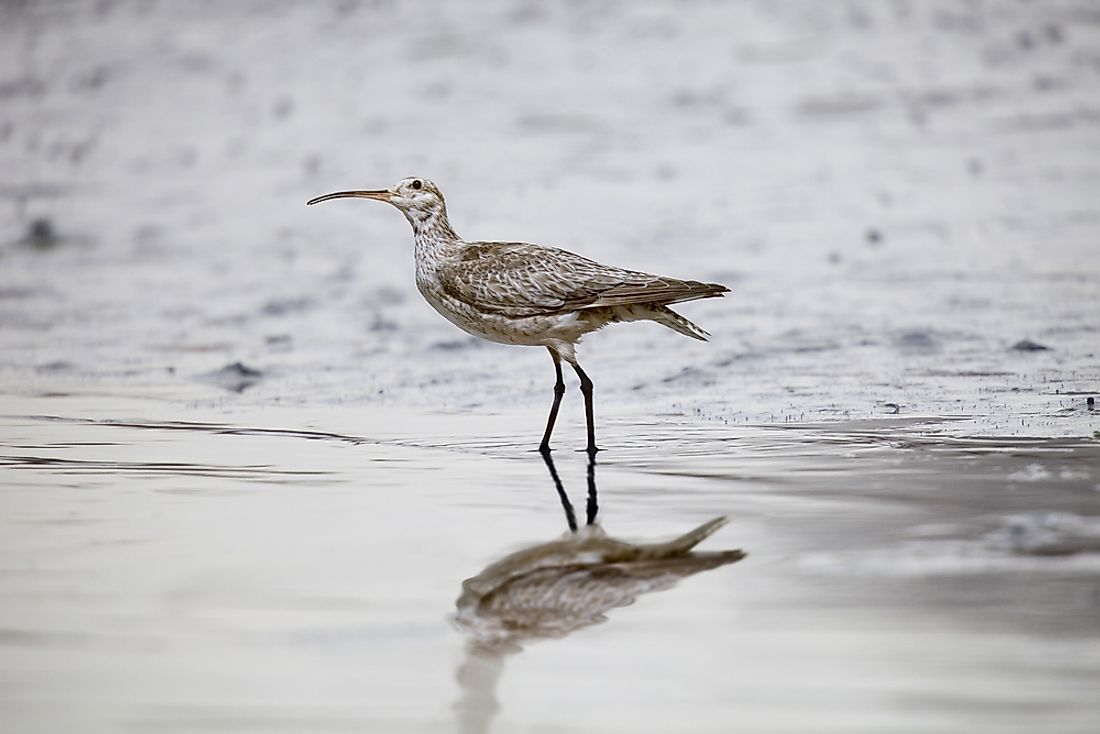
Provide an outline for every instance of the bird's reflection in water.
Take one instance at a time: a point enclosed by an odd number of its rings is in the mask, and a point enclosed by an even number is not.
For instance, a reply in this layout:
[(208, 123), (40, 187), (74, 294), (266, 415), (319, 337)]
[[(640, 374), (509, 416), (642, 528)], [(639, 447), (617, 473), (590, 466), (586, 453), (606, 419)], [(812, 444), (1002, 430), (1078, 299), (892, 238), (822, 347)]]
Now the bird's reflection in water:
[(642, 594), (669, 588), (682, 578), (740, 560), (746, 555), (740, 550), (700, 552), (693, 548), (727, 522), (724, 517), (715, 518), (668, 542), (636, 544), (612, 538), (595, 522), (598, 511), (594, 452), (588, 454), (586, 525), (578, 529), (575, 513), (550, 454), (542, 453), (566, 517), (569, 532), (563, 537), (509, 554), (464, 582), (457, 606), (456, 622), (469, 636), (465, 657), (456, 674), (463, 693), (457, 708), (461, 732), (487, 732), (498, 705), (494, 694), (506, 655), (521, 651), (523, 642), (544, 638), (562, 637), (584, 627), (606, 621), (605, 611), (632, 603)]

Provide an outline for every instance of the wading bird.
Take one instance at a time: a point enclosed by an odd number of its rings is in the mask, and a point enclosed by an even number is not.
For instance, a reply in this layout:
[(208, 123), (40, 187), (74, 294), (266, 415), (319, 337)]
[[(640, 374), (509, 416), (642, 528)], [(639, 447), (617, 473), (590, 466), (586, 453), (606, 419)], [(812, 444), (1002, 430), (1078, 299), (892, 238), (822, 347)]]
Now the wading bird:
[(577, 373), (585, 402), (588, 452), (596, 452), (592, 381), (576, 361), (575, 346), (583, 335), (615, 322), (652, 320), (689, 337), (705, 341), (709, 334), (668, 307), (672, 304), (721, 295), (729, 290), (724, 285), (671, 278), (608, 266), (558, 248), (515, 242), (465, 242), (449, 225), (444, 198), (437, 185), (426, 179), (409, 177), (388, 189), (343, 191), (314, 198), (307, 205), (339, 198), (366, 198), (390, 203), (403, 213), (413, 228), (415, 248), (415, 278), (419, 292), (441, 315), (466, 332), (497, 343), (547, 347), (556, 371), (554, 398), (540, 448), (546, 453), (565, 389), (560, 361), (567, 361)]

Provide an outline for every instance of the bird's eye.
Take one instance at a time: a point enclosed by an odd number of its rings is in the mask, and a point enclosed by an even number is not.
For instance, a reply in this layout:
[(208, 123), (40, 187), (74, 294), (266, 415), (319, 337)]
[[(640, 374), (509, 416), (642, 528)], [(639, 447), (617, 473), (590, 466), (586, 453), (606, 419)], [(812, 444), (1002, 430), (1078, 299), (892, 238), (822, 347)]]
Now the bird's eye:
[(422, 188), (422, 182), (419, 180), (414, 180), (411, 185), (413, 189), (418, 189), (418, 190)]

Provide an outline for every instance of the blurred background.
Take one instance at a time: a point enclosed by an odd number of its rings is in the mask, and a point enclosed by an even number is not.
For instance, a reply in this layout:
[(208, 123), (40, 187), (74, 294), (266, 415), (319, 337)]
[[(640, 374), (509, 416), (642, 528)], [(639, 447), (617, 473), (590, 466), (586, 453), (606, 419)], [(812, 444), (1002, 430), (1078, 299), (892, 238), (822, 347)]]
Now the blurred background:
[(1093, 2), (520, 2), (200, 2), (5, 0), (0, 11), (0, 378), (10, 385), (94, 380), (216, 396), (206, 379), (249, 391), (239, 400), (416, 404), (462, 409), (477, 405), (543, 405), (553, 376), (543, 350), (506, 349), (468, 338), (430, 310), (412, 286), (411, 234), (399, 213), (368, 201), (305, 209), (305, 199), (337, 189), (385, 187), (407, 174), (431, 178), (446, 192), (452, 224), (465, 239), (518, 240), (561, 246), (611, 264), (730, 284), (731, 296), (683, 309), (715, 335), (710, 345), (688, 343), (652, 324), (617, 327), (589, 339), (580, 353), (605, 402), (694, 411), (727, 422), (795, 421), (888, 414), (965, 414), (967, 432), (1081, 435), (1091, 424), (1070, 393), (1096, 386), (1100, 301), (1100, 4)]

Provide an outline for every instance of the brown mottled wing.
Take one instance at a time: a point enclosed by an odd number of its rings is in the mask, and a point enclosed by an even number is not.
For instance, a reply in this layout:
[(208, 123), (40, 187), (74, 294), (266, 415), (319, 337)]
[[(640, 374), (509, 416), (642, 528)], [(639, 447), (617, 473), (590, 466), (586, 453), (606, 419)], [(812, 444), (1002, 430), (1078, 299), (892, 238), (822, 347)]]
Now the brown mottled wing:
[(473, 305), (481, 311), (519, 317), (582, 309), (642, 303), (668, 304), (720, 295), (729, 290), (722, 285), (680, 280), (606, 266), (564, 250), (522, 243), (469, 243), (459, 260), (442, 267), (440, 276), (444, 289), (452, 296)]

